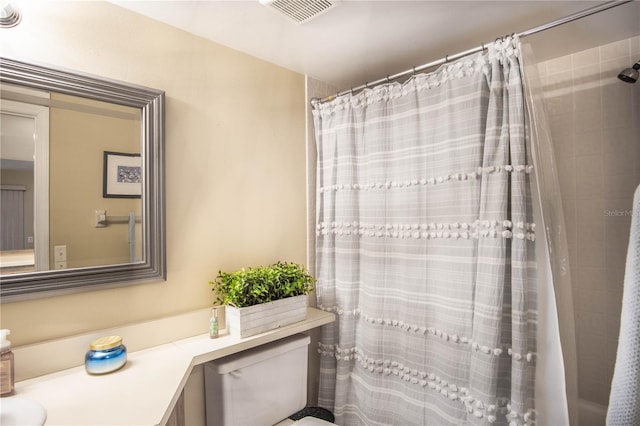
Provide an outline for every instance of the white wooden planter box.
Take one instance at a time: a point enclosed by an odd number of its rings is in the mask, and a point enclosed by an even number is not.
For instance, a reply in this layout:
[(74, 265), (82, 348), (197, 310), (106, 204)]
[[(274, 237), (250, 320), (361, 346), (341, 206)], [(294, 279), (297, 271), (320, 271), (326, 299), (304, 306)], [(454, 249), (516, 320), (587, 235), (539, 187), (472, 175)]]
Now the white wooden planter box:
[(300, 295), (258, 305), (240, 308), (229, 306), (225, 306), (225, 316), (227, 329), (230, 334), (239, 335), (244, 338), (306, 319), (307, 305), (307, 295)]

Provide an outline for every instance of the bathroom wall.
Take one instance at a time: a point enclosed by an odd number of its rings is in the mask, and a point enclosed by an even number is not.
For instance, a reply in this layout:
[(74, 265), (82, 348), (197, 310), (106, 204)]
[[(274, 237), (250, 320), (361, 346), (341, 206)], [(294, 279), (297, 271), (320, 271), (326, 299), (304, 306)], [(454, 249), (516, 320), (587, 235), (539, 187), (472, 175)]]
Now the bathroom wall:
[[(305, 158), (305, 87), (304, 76), (138, 15), (107, 2), (68, 1), (62, 2), (31, 1), (20, 3), (23, 19), (17, 27), (1, 30), (0, 55), (20, 60), (52, 65), (160, 89), (166, 91), (166, 163), (167, 281), (19, 302), (2, 304), (0, 326), (12, 329), (11, 340), (16, 346), (178, 314), (210, 306), (214, 300), (208, 282), (221, 270), (230, 270), (282, 260), (306, 263)], [(208, 324), (194, 324), (194, 334), (206, 333)]]
[(625, 263), (631, 217), (632, 196), (640, 180), (640, 84), (628, 84), (616, 79), (617, 74), (640, 59), (640, 35), (632, 38), (578, 52), (541, 63), (539, 67), (545, 92), (547, 112), (554, 144), (567, 230), (576, 324), (579, 398), (600, 405), (607, 405), (615, 360), (619, 327)]

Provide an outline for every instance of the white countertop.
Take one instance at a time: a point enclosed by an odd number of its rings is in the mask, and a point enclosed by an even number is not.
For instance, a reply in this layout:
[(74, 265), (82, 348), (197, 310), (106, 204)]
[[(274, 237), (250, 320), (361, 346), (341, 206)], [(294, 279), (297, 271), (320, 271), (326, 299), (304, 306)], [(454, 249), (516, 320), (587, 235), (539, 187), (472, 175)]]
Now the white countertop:
[(194, 366), (321, 326), (334, 321), (334, 314), (308, 307), (307, 318), (303, 321), (250, 337), (242, 339), (238, 336), (226, 335), (211, 340), (207, 334), (185, 339), (139, 351), (129, 353), (127, 363), (122, 369), (105, 375), (93, 376), (86, 373), (83, 366), (65, 370), (16, 383), (16, 395), (34, 400), (43, 405), (47, 412), (46, 425), (157, 425), (166, 423)]

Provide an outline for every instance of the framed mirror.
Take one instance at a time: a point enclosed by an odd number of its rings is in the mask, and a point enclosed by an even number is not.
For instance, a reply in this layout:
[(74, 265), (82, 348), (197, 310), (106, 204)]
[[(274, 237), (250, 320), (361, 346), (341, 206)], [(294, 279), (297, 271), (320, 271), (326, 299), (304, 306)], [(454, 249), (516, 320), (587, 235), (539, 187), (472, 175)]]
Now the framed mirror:
[(164, 91), (70, 71), (0, 57), (0, 186), (2, 215), (0, 222), (0, 300), (4, 302), (148, 281), (166, 279), (164, 156)]

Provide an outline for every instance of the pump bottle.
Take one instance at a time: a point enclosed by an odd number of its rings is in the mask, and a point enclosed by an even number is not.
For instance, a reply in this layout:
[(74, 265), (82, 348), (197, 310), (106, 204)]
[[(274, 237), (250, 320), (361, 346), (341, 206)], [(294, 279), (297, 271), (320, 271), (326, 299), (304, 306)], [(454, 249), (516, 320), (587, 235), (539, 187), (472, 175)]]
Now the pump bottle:
[(217, 308), (212, 308), (211, 318), (210, 319), (209, 330), (210, 338), (214, 339), (218, 337), (219, 335), (219, 325), (217, 315)]
[(14, 355), (11, 349), (11, 342), (7, 338), (11, 331), (7, 329), (2, 329), (0, 332), (0, 346), (1, 350), (0, 359), (0, 397), (11, 396), (14, 392), (15, 386), (14, 363)]

